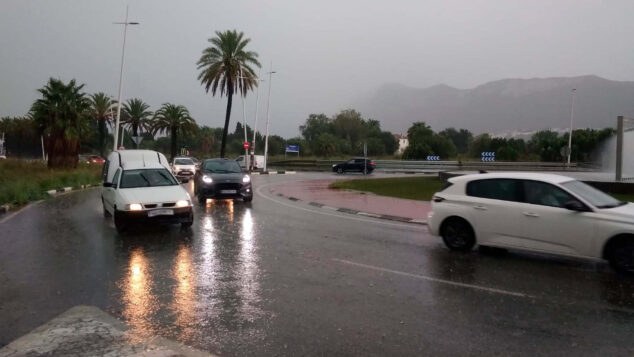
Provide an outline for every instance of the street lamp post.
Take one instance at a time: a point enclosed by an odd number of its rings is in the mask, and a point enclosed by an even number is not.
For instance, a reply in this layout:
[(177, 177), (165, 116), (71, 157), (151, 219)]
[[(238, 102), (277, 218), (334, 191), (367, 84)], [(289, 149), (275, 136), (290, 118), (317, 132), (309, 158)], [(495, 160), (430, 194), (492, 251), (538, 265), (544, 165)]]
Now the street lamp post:
[(270, 71), (268, 72), (269, 76), (268, 96), (267, 103), (267, 115), (265, 140), (264, 161), (264, 172), (267, 172), (268, 156), (268, 140), (269, 132), (270, 110), (271, 89), (272, 75), (272, 74), (276, 73), (272, 68), (272, 60), (271, 63)]
[(114, 22), (114, 24), (120, 24), (124, 25), (124, 33), (122, 51), (120, 71), (119, 88), (118, 92), (117, 107), (117, 112), (115, 128), (114, 135), (114, 139), (113, 150), (117, 150), (118, 135), (119, 131), (120, 121), (121, 106), (122, 86), (123, 73), (125, 50), (126, 39), (127, 33), (127, 29), (128, 25), (139, 25), (139, 22), (129, 22), (128, 19), (129, 6), (126, 6), (126, 13), (125, 22)]
[(255, 114), (252, 140), (251, 151), (253, 155), (253, 159), (251, 162), (251, 171), (253, 170), (255, 162), (255, 151), (257, 131), (258, 116), (259, 104), (259, 93), (260, 83), (264, 81), (265, 80), (260, 79), (261, 77), (261, 69), (258, 74), (258, 84), (256, 92), (256, 101)]
[(571, 151), (572, 135), (573, 127), (574, 105), (574, 96), (576, 91), (577, 90), (573, 88), (571, 92), (571, 100), (570, 121), (570, 126), (569, 131), (567, 161), (567, 165), (570, 166), (571, 160)]

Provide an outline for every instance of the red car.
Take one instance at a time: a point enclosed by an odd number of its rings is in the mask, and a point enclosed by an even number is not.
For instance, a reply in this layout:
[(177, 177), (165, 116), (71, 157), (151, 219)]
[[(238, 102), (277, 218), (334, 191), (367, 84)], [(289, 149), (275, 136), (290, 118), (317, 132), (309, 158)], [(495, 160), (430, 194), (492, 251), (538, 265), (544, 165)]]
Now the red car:
[(100, 164), (104, 164), (105, 163), (105, 159), (95, 155), (88, 157), (88, 163)]

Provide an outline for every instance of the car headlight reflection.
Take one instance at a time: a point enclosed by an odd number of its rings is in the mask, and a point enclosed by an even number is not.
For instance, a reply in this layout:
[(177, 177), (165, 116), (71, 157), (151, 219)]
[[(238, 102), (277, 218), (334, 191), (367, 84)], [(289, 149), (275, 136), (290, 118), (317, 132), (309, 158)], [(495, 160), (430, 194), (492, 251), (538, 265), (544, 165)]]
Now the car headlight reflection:
[(245, 175), (242, 180), (244, 184), (245, 183), (249, 183), (251, 181), (250, 176), (246, 175)]
[(206, 183), (212, 183), (213, 181), (211, 177), (206, 175), (202, 177), (202, 181)]
[(126, 205), (126, 209), (130, 211), (139, 211), (143, 209), (142, 205), (138, 203), (131, 203), (133, 204), (128, 204)]
[(176, 202), (176, 207), (186, 207), (191, 205), (190, 201), (186, 200), (180, 200)]

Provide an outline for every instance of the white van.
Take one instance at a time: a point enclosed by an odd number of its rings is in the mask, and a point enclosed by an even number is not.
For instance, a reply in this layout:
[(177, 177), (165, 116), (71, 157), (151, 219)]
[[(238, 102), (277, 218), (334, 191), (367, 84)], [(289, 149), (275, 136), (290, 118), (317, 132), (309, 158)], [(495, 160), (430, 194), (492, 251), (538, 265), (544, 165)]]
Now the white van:
[[(256, 170), (263, 169), (264, 167), (264, 155), (255, 155), (250, 158), (254, 160), (254, 169)], [(245, 156), (239, 156), (236, 160), (240, 166), (240, 167), (244, 169), (249, 169), (246, 167)], [(251, 165), (250, 162), (249, 165)]]
[(102, 201), (104, 216), (114, 216), (114, 222), (118, 232), (123, 232), (132, 224), (146, 223), (150, 224), (161, 223), (169, 224), (180, 223), (184, 228), (193, 225), (193, 209), (190, 196), (171, 172), (169, 163), (164, 155), (158, 152), (149, 150), (119, 150), (110, 153), (104, 165), (103, 178)]

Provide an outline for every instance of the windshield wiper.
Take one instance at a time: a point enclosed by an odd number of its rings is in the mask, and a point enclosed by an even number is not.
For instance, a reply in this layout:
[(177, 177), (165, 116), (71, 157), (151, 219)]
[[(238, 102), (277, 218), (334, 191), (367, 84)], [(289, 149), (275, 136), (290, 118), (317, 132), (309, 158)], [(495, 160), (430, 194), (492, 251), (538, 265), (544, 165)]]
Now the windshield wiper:
[(147, 185), (148, 187), (152, 185), (151, 184), (150, 182), (143, 173), (140, 173), (140, 175), (147, 183)]
[(163, 177), (165, 178), (168, 183), (167, 185), (168, 185), (172, 184), (173, 186), (173, 183), (168, 176), (167, 176), (162, 172), (159, 171), (158, 173)]

